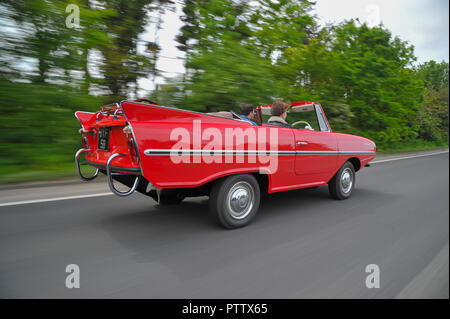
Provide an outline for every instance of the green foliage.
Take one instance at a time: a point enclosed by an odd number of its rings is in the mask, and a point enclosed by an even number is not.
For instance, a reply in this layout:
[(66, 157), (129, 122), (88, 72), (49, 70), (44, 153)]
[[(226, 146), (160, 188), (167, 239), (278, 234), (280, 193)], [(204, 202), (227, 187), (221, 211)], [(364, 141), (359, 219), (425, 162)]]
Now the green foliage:
[(298, 43), (307, 43), (316, 26), (314, 18), (308, 14), (313, 4), (307, 1), (277, 1), (265, 0), (253, 5), (246, 1), (220, 0), (210, 1), (190, 1), (186, 3), (183, 20), (187, 22), (178, 38), (181, 48), (187, 52), (186, 66), (188, 74), (176, 85), (184, 87), (184, 103), (185, 107), (203, 111), (230, 109), (235, 108), (242, 103), (266, 104), (279, 94), (278, 80), (276, 76), (277, 68), (272, 62), (273, 54)]
[(265, 103), (265, 101), (271, 100), (275, 83), (274, 79), (271, 75), (272, 67), (270, 63), (256, 54), (250, 46), (239, 45), (232, 41), (223, 39), (222, 43), (212, 46), (212, 52), (208, 52), (192, 56), (190, 62), (190, 67), (196, 70), (189, 80), (186, 84), (186, 90), (191, 92), (186, 98), (185, 102), (188, 107), (203, 111), (211, 111), (226, 110), (235, 108), (241, 103), (252, 103), (256, 105)]
[[(171, 4), (172, 0), (135, 0), (131, 1), (127, 0), (108, 0), (104, 2), (104, 8), (114, 14), (105, 19), (104, 27), (111, 41), (103, 43), (99, 48), (104, 57), (103, 71), (110, 96), (110, 101), (115, 101), (124, 99), (131, 93), (136, 97), (137, 87), (137, 81), (138, 77), (143, 77), (149, 74), (157, 75), (156, 62), (160, 49), (157, 43), (153, 42), (149, 42), (145, 43), (145, 50), (144, 54), (139, 54), (137, 50), (139, 40), (139, 35), (144, 32), (144, 28), (147, 23), (147, 10), (158, 10), (162, 13), (165, 7), (164, 5)], [(130, 92), (130, 84), (135, 89)]]
[[(112, 93), (114, 102), (122, 94), (130, 94), (124, 92), (125, 87), (136, 86), (138, 77), (153, 73), (152, 67), (157, 56), (156, 51), (150, 59), (136, 52), (138, 35), (143, 32), (146, 21), (147, 6), (151, 3), (159, 5), (166, 4), (171, 1), (115, 1), (111, 0), (99, 2), (92, 8), (92, 1), (84, 0), (76, 0), (69, 2), (78, 5), (80, 12), (80, 28), (66, 28), (66, 7), (69, 3), (61, 0), (4, 0), (0, 5), (0, 117), (2, 124), (0, 128), (0, 161), (2, 180), (10, 181), (19, 176), (33, 178), (27, 171), (62, 173), (69, 163), (73, 163), (73, 154), (81, 145), (78, 122), (74, 116), (76, 110), (97, 111), (99, 106), (110, 102)], [(88, 63), (97, 63), (98, 74), (91, 74)], [(88, 52), (94, 49), (102, 56), (89, 60)]]
[(420, 106), (416, 118), (416, 123), (419, 128), (419, 137), (424, 140), (433, 142), (448, 143), (449, 135), (449, 64), (445, 62), (437, 63), (434, 61), (430, 61), (416, 67), (416, 73), (419, 78), (423, 80), (425, 87), (424, 101)]
[[(179, 49), (185, 52), (185, 75), (169, 79), (149, 94), (151, 99), (163, 104), (201, 111), (236, 110), (241, 103), (266, 104), (279, 97), (287, 101), (316, 101), (322, 104), (333, 130), (361, 135), (373, 139), (380, 151), (424, 148), (448, 144), (449, 130), (448, 62), (431, 61), (414, 66), (416, 59), (411, 45), (394, 36), (382, 25), (370, 28), (356, 19), (320, 28), (312, 10), (315, 2), (300, 0), (184, 0), (182, 20), (184, 24), (176, 38)], [(63, 176), (73, 159), (74, 152), (81, 144), (77, 130), (80, 126), (72, 114), (77, 110), (96, 111), (101, 105), (125, 98), (135, 97), (139, 78), (160, 75), (155, 65), (161, 50), (156, 42), (144, 42), (141, 36), (149, 22), (150, 14), (160, 17), (164, 10), (174, 5), (174, 0), (106, 0), (102, 1), (74, 0), (69, 2), (80, 6), (80, 28), (70, 29), (65, 26), (67, 0), (3, 0), (0, 4), (0, 104), (0, 173), (2, 181), (43, 177), (45, 171)], [(157, 31), (161, 20), (151, 20)]]
[[(186, 66), (190, 72), (175, 85), (184, 87), (184, 105), (199, 110), (227, 109), (244, 102), (259, 104), (267, 104), (277, 96), (289, 101), (317, 101), (321, 103), (334, 130), (358, 134), (370, 138), (376, 142), (380, 150), (401, 146), (420, 138), (436, 141), (446, 140), (445, 114), (449, 114), (445, 107), (424, 108), (424, 103), (432, 103), (425, 87), (448, 86), (448, 65), (431, 62), (414, 68), (415, 57), (412, 46), (396, 37), (381, 25), (371, 28), (357, 20), (351, 20), (338, 25), (318, 29), (316, 19), (310, 12), (312, 5), (309, 1), (282, 1), (260, 0), (257, 6), (239, 6), (239, 2), (217, 0), (212, 2), (190, 1), (187, 20), (199, 22), (189, 24), (189, 34), (194, 41), (183, 49), (188, 53)], [(229, 23), (221, 23), (229, 11), (235, 13)], [(235, 21), (246, 21), (246, 30)], [(187, 44), (188, 34), (184, 33), (183, 44)], [(446, 98), (441, 94), (440, 107)], [(241, 10), (235, 10), (236, 4)], [(182, 100), (178, 94), (178, 103)], [(435, 133), (424, 133), (431, 130)]]
[(436, 91), (442, 88), (449, 88), (449, 66), (448, 62), (442, 61), (440, 64), (432, 60), (431, 61), (424, 63), (420, 65), (416, 68), (417, 73), (420, 79), (424, 81), (426, 87), (432, 89)]

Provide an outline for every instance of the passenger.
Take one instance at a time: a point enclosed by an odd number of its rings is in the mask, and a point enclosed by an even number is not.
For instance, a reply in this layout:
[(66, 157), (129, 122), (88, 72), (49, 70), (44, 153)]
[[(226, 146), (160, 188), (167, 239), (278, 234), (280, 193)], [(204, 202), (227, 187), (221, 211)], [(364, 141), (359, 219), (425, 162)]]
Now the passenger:
[(288, 109), (290, 105), (289, 103), (282, 102), (281, 100), (277, 100), (272, 104), (271, 111), (271, 116), (268, 121), (269, 124), (274, 125), (285, 128), (293, 128), (290, 124), (286, 122), (287, 112)]
[(243, 104), (241, 108), (241, 113), (240, 118), (252, 124), (253, 125), (257, 125), (253, 120), (255, 119), (255, 115), (254, 108), (252, 104)]

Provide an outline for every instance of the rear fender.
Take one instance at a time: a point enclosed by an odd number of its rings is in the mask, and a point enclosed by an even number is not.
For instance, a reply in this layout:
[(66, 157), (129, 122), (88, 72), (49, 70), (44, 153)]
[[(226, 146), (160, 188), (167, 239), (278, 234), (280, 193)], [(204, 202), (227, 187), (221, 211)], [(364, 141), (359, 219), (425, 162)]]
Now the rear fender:
[(88, 112), (79, 111), (75, 112), (75, 117), (77, 118), (81, 125), (84, 130), (89, 130), (91, 126), (95, 123), (96, 117), (96, 113)]

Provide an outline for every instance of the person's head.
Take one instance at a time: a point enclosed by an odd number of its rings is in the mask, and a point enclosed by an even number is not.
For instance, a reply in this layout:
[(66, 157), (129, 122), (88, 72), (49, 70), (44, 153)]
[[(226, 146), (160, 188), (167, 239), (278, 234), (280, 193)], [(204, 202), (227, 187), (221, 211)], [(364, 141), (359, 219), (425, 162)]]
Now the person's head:
[(243, 104), (241, 108), (241, 114), (246, 116), (250, 119), (254, 119), (254, 106), (251, 104)]
[(284, 119), (286, 119), (287, 115), (287, 111), (289, 107), (289, 103), (282, 102), (281, 100), (275, 100), (271, 108), (271, 115), (276, 116), (278, 116)]

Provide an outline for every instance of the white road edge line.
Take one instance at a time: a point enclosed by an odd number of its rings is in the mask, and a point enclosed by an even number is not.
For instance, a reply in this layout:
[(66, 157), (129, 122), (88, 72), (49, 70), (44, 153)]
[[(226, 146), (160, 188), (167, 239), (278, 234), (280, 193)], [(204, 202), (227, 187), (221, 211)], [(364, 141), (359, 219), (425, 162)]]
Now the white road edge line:
[(444, 151), (431, 153), (416, 155), (403, 157), (397, 158), (393, 158), (382, 160), (370, 162), (369, 164), (373, 164), (385, 162), (400, 160), (412, 158), (422, 157), (435, 155), (447, 153), (450, 151), (448, 150), (446, 151)]
[[(104, 196), (113, 195), (113, 193), (109, 192), (104, 192), (106, 193), (101, 193), (82, 195), (70, 196), (54, 198), (42, 199), (32, 200), (20, 201), (14, 202), (0, 203), (0, 207), (28, 204), (47, 202), (55, 201), (68, 200), (73, 199), (88, 198)], [(450, 151), (448, 149), (447, 151), (437, 152), (425, 154), (396, 158), (394, 158), (370, 162), (370, 164), (382, 163), (383, 162), (393, 161), (412, 158), (428, 156), (447, 153)]]
[(113, 193), (109, 192), (105, 192), (107, 193), (101, 193), (82, 195), (70, 196), (54, 198), (43, 199), (29, 200), (13, 202), (4, 203), (0, 203), (0, 207), (18, 205), (29, 204), (46, 202), (55, 201), (56, 201), (85, 198), (94, 197), (113, 195)]

